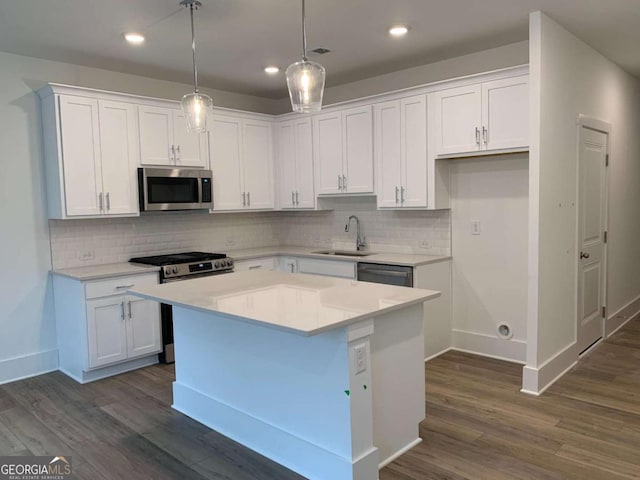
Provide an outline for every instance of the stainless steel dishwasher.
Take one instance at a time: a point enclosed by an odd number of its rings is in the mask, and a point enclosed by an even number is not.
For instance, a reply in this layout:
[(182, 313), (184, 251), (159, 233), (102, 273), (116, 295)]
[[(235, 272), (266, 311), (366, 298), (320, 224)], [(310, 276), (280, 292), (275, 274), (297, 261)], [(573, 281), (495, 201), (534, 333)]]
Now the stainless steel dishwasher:
[(357, 280), (361, 281), (409, 287), (413, 287), (413, 267), (367, 263), (361, 263), (359, 262), (357, 266)]

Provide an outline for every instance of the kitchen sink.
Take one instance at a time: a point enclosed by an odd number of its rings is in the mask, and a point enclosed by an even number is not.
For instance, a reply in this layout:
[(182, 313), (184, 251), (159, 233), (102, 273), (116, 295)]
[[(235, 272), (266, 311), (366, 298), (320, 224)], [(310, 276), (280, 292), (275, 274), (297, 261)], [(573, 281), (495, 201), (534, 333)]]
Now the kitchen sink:
[(373, 252), (363, 253), (365, 252), (354, 251), (332, 250), (323, 250), (321, 251), (316, 251), (311, 253), (318, 254), (331, 255), (340, 256), (363, 257), (375, 254)]

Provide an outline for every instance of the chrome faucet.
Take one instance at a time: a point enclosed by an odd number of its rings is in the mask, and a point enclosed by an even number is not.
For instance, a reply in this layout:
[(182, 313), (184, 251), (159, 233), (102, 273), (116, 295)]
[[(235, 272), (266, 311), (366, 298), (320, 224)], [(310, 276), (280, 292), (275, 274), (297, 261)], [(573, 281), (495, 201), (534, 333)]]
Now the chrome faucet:
[(363, 249), (366, 245), (366, 237), (361, 236), (360, 222), (358, 216), (352, 215), (348, 218), (348, 222), (345, 226), (345, 232), (349, 232), (350, 225), (352, 219), (356, 219), (356, 225), (357, 229), (356, 234), (356, 249), (359, 251)]

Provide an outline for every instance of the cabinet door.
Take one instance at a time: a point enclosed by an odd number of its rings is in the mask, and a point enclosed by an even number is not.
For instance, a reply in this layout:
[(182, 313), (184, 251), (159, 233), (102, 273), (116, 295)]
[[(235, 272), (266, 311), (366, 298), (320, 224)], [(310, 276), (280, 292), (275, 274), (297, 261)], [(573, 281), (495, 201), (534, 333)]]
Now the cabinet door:
[(118, 296), (87, 301), (88, 340), (89, 348), (89, 368), (99, 367), (127, 359), (127, 346), (125, 322), (125, 296)]
[(138, 145), (137, 140), (136, 110), (135, 105), (127, 103), (99, 100), (99, 112), (102, 178), (103, 189), (105, 197), (104, 210), (106, 214), (120, 215), (127, 214), (134, 214), (139, 211), (137, 193), (137, 177), (136, 172)]
[(276, 125), (278, 174), (278, 188), (277, 186), (278, 203), (280, 208), (296, 208), (295, 196), (296, 184), (296, 151), (295, 122), (287, 122)]
[(314, 162), (316, 177), (317, 192), (319, 195), (326, 194), (336, 194), (343, 193), (343, 189), (341, 188), (343, 171), (342, 166), (343, 151), (342, 142), (342, 117), (340, 112), (334, 112), (332, 113), (324, 114), (313, 117), (313, 140)]
[(63, 165), (66, 209), (66, 216), (100, 215), (101, 211), (99, 198), (102, 194), (102, 182), (98, 112), (98, 100), (81, 97), (62, 95), (59, 97), (60, 119), (60, 129)]
[(400, 194), (402, 207), (427, 207), (427, 104), (425, 95), (420, 95), (403, 99), (400, 102), (401, 115), (402, 149), (402, 186)]
[(297, 208), (315, 208), (314, 170), (313, 159), (312, 125), (310, 117), (294, 121), (295, 135), (296, 183), (295, 196)]
[(343, 111), (343, 169), (345, 177), (344, 186), (347, 193), (373, 193), (374, 189), (373, 180), (373, 127), (371, 106), (366, 106)]
[(436, 92), (433, 96), (434, 100), (434, 126), (436, 155), (474, 152), (480, 150), (482, 120), (481, 115), (481, 85), (479, 84)]
[(274, 207), (273, 168), (273, 155), (271, 129), (271, 123), (257, 120), (243, 120), (243, 174), (247, 208), (256, 209), (270, 209)]
[(162, 349), (160, 327), (160, 305), (156, 302), (132, 296), (126, 296), (126, 302), (127, 320), (126, 324), (127, 336), (127, 352), (128, 358), (132, 358), (160, 352)]
[(211, 124), (210, 137), (210, 156), (213, 175), (213, 188), (214, 210), (234, 210), (243, 208), (243, 188), (242, 167), (241, 163), (242, 153), (241, 134), (242, 136), (241, 120), (233, 117), (213, 116)]
[(138, 117), (140, 136), (140, 148), (141, 156), (140, 163), (143, 165), (173, 165), (174, 161), (173, 148), (174, 144), (173, 137), (173, 109), (160, 107), (140, 105), (138, 108)]
[(483, 125), (486, 129), (486, 133), (483, 139), (484, 147), (488, 150), (528, 147), (529, 143), (528, 139), (529, 123), (529, 94), (528, 75), (511, 78), (484, 83), (482, 87), (482, 99)]
[(202, 167), (204, 168), (208, 166), (208, 158), (206, 145), (207, 141), (205, 133), (197, 134), (188, 132), (185, 117), (181, 110), (173, 110), (173, 142), (175, 150), (175, 165), (183, 167)]
[(374, 105), (374, 120), (376, 135), (375, 149), (377, 189), (377, 199), (378, 207), (400, 207), (400, 189), (402, 184), (401, 173), (401, 133), (400, 104), (397, 100)]

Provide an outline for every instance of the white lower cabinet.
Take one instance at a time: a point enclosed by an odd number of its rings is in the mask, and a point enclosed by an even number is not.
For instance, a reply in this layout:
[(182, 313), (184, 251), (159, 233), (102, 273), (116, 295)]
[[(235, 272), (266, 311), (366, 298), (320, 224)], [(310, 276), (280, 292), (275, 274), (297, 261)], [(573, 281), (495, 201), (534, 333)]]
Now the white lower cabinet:
[(273, 271), (278, 269), (277, 266), (278, 266), (277, 257), (267, 256), (269, 257), (262, 257), (245, 260), (240, 260), (235, 262), (234, 267), (234, 271), (238, 271), (263, 270)]
[(312, 274), (351, 279), (356, 279), (356, 263), (349, 261), (343, 261), (327, 260), (312, 258), (299, 257), (297, 260), (297, 273), (303, 273)]
[(160, 305), (156, 302), (125, 294), (126, 290), (135, 286), (154, 285), (158, 283), (158, 272), (141, 274), (89, 281), (82, 281), (54, 274), (54, 291), (60, 370), (82, 383), (112, 375), (157, 362), (157, 355), (162, 349), (160, 321)]

